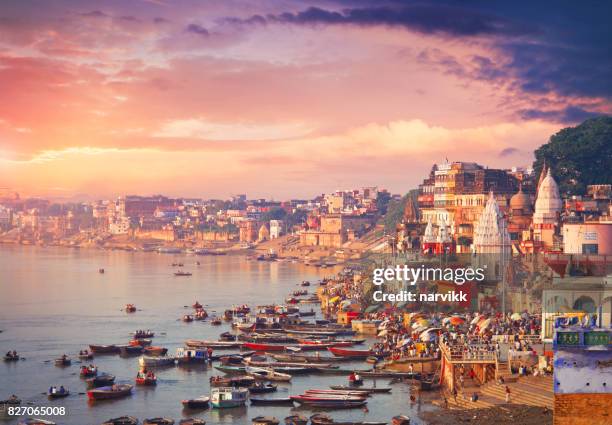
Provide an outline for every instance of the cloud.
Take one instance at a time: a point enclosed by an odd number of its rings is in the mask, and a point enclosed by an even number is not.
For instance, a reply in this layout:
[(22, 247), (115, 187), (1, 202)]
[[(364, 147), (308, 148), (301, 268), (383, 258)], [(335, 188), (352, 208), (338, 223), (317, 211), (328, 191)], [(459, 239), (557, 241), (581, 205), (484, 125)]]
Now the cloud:
[(569, 124), (581, 122), (587, 119), (597, 117), (603, 115), (601, 112), (589, 111), (577, 106), (571, 106), (571, 105), (561, 109), (551, 110), (529, 109), (519, 110), (519, 115), (522, 119), (531, 120), (541, 120), (552, 121), (567, 124)]
[(508, 148), (502, 149), (499, 153), (499, 157), (503, 157), (501, 158), (507, 157), (520, 153), (520, 150), (510, 147)]
[(202, 36), (207, 37), (210, 35), (208, 30), (202, 26), (198, 24), (192, 23), (187, 26), (186, 29), (187, 32), (195, 34)]

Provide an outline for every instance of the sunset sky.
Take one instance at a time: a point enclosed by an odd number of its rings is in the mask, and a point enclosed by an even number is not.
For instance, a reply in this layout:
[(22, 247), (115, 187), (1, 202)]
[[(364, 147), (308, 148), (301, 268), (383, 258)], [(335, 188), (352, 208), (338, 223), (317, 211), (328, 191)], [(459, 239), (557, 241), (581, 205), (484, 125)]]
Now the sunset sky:
[(612, 77), (612, 7), (606, 2), (534, 2), (355, 0), (173, 1), (169, 0), (59, 1), (3, 0), (0, 4), (0, 187), (9, 187), (25, 196), (42, 196), (58, 199), (92, 199), (122, 195), (162, 193), (174, 196), (225, 197), (235, 193), (278, 199), (310, 197), (323, 192), (374, 184), (400, 194), (414, 188), (436, 161), (451, 160), (475, 161), (491, 167), (530, 166), (534, 150), (561, 128), (593, 116), (611, 113)]

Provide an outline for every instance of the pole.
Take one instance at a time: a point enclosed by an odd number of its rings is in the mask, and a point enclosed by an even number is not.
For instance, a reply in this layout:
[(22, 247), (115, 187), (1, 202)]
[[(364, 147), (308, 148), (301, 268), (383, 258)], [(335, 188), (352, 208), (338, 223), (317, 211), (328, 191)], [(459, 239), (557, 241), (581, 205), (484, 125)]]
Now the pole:
[(506, 290), (505, 285), (505, 243), (505, 228), (506, 224), (504, 219), (502, 222), (502, 260), (501, 274), (502, 272), (502, 310), (504, 321), (505, 319), (506, 311), (505, 294)]

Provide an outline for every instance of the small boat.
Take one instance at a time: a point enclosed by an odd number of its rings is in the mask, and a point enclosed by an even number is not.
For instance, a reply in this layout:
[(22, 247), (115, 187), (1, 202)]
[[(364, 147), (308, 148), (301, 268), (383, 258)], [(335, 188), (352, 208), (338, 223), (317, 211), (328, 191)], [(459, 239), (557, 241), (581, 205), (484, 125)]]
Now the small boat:
[(210, 397), (206, 396), (201, 396), (199, 397), (194, 399), (190, 399), (182, 400), (182, 404), (185, 408), (194, 409), (204, 409), (209, 407), (210, 403)]
[(220, 361), (222, 365), (230, 366), (233, 365), (237, 366), (239, 365), (243, 365), (244, 361), (244, 356), (235, 354), (233, 355), (229, 355), (219, 356), (218, 360)]
[(278, 385), (270, 384), (271, 383), (265, 384), (261, 382), (257, 382), (249, 388), (250, 395), (251, 394), (256, 394), (267, 393), (276, 392), (277, 390), (277, 386)]
[(251, 404), (254, 405), (293, 405), (293, 401), (292, 399), (288, 397), (284, 398), (260, 398), (250, 397)]
[(184, 322), (189, 323), (194, 321), (194, 319), (192, 315), (184, 315), (181, 320)]
[(210, 385), (213, 387), (237, 387), (248, 388), (254, 384), (255, 380), (253, 377), (244, 375), (245, 376), (230, 377), (226, 378), (218, 376), (210, 377)]
[(54, 364), (57, 366), (70, 366), (71, 364), (71, 359), (64, 355), (64, 356), (61, 357), (54, 360)]
[(211, 403), (214, 408), (227, 408), (244, 406), (246, 402), (249, 393), (248, 389), (242, 388), (223, 387), (219, 388), (213, 388), (211, 392)]
[(293, 415), (285, 417), (284, 421), (285, 425), (307, 425), (309, 419), (305, 417), (300, 415)]
[(142, 386), (156, 386), (157, 382), (157, 377), (151, 372), (144, 374), (140, 372), (139, 372), (135, 380), (135, 384)]
[(91, 377), (96, 376), (98, 372), (97, 368), (93, 366), (81, 366), (79, 374), (81, 378), (82, 377), (88, 378)]
[(81, 352), (80, 352), (78, 356), (79, 360), (91, 360), (94, 358), (93, 353), (89, 352), (86, 350)]
[(125, 308), (125, 312), (128, 313), (133, 313), (137, 311), (136, 306), (133, 304), (126, 304)]
[(192, 306), (195, 309), (199, 309), (203, 308), (203, 305), (198, 302), (197, 300)]
[(334, 355), (340, 357), (348, 357), (357, 359), (362, 358), (364, 359), (372, 355), (372, 351), (368, 350), (350, 350), (333, 346), (327, 349)]
[(136, 338), (129, 341), (128, 345), (133, 346), (138, 346), (143, 347), (150, 346), (152, 343), (152, 339), (144, 338)]
[(87, 395), (89, 400), (101, 400), (122, 398), (131, 395), (132, 390), (133, 386), (128, 384), (121, 384), (115, 385), (102, 387), (94, 389), (87, 391)]
[(97, 376), (85, 380), (89, 388), (95, 388), (100, 387), (109, 386), (113, 384), (115, 380), (115, 376), (108, 374), (101, 374)]
[(204, 425), (206, 424), (205, 420), (197, 418), (187, 418), (179, 421), (179, 425)]
[(21, 405), (22, 401), (17, 396), (13, 395), (12, 396), (5, 400), (0, 400), (0, 412), (6, 412), (7, 408), (10, 407), (16, 407)]
[(338, 385), (333, 385), (329, 387), (333, 390), (341, 390), (353, 392), (374, 393), (387, 393), (391, 392), (392, 388), (390, 387), (362, 387), (356, 388), (352, 386)]
[(410, 419), (408, 416), (404, 415), (396, 415), (398, 416), (394, 416), (391, 421), (392, 425), (410, 425)]
[(155, 356), (157, 357), (166, 355), (168, 350), (167, 348), (156, 346), (148, 346), (150, 347), (145, 347), (143, 350), (144, 355), (149, 356)]
[(430, 391), (439, 388), (440, 385), (438, 376), (432, 376), (425, 378), (425, 377), (420, 380), (420, 389), (424, 391)]
[(56, 425), (56, 422), (54, 422), (42, 419), (36, 418), (23, 418), (25, 419), (20, 419), (20, 421), (16, 424), (19, 425)]
[(209, 360), (207, 351), (200, 349), (192, 349), (178, 348), (176, 352), (175, 358), (178, 364), (182, 364), (201, 363), (205, 363)]
[(297, 396), (292, 396), (291, 398), (298, 403), (313, 407), (321, 408), (336, 409), (357, 408), (362, 407), (367, 404), (367, 401), (363, 399), (348, 399), (338, 398), (334, 399), (332, 398), (328, 399), (324, 398), (312, 398)]
[(222, 324), (222, 320), (221, 319), (217, 317), (212, 317), (210, 323), (214, 326), (218, 326)]
[(48, 399), (52, 400), (53, 399), (58, 399), (68, 397), (70, 394), (71, 393), (67, 390), (61, 391), (61, 389), (54, 392), (52, 391), (47, 393), (47, 395)]
[(133, 335), (133, 339), (137, 339), (152, 338), (155, 336), (155, 333), (149, 330), (145, 331), (144, 331), (140, 330), (142, 331), (137, 331), (132, 334)]
[(126, 357), (140, 355), (143, 353), (144, 347), (139, 345), (129, 345), (125, 346), (119, 346), (120, 354), (122, 357)]
[(161, 418), (156, 418), (146, 419), (143, 421), (143, 425), (174, 425), (175, 421), (173, 419), (167, 418), (163, 418), (159, 417)]
[(251, 376), (256, 379), (260, 379), (264, 380), (275, 381), (287, 382), (292, 379), (291, 375), (283, 373), (277, 372), (275, 370), (267, 368), (262, 368), (247, 366), (245, 370), (247, 375)]
[(310, 282), (308, 281), (303, 281), (301, 284), (302, 287), (306, 287), (310, 286)]
[(196, 340), (191, 339), (184, 342), (185, 346), (191, 348), (209, 348), (218, 349), (235, 348), (239, 348), (243, 346), (243, 342), (223, 341), (218, 341)]
[(105, 273), (105, 269), (103, 268), (99, 268), (98, 272), (101, 274), (104, 274)]
[(314, 425), (386, 425), (386, 422), (358, 421), (336, 421), (331, 418), (328, 415), (321, 413), (310, 416), (311, 424)]
[(6, 362), (18, 361), (22, 358), (19, 355), (10, 353), (6, 353), (8, 354), (3, 357), (3, 360)]
[(185, 272), (181, 270), (180, 270), (176, 272), (175, 271), (174, 275), (179, 277), (186, 276), (192, 276), (192, 273), (190, 272)]
[(240, 366), (222, 365), (218, 365), (220, 366), (215, 366), (214, 368), (224, 373), (229, 374), (244, 374), (246, 371), (246, 366)]
[(89, 345), (90, 351), (95, 354), (115, 354), (120, 352), (120, 351), (119, 347), (113, 344), (111, 345)]
[[(277, 418), (273, 417), (262, 416), (258, 416), (254, 418), (252, 418), (252, 425), (278, 425), (280, 422)], [(253, 403), (253, 401), (251, 398), (251, 402)]]
[(300, 363), (320, 363), (341, 362), (350, 360), (350, 359), (341, 357), (325, 356), (313, 355), (297, 354), (289, 353), (285, 354), (275, 353), (265, 353), (278, 361), (284, 361)]
[(123, 416), (117, 418), (111, 419), (107, 421), (100, 425), (138, 425), (139, 421), (137, 418), (129, 416)]
[(163, 357), (159, 357), (141, 356), (139, 359), (139, 365), (142, 367), (160, 367), (172, 365), (175, 363), (175, 358), (171, 356)]
[(220, 339), (223, 341), (236, 341), (236, 339), (237, 337), (229, 332), (222, 332), (224, 333), (220, 334)]

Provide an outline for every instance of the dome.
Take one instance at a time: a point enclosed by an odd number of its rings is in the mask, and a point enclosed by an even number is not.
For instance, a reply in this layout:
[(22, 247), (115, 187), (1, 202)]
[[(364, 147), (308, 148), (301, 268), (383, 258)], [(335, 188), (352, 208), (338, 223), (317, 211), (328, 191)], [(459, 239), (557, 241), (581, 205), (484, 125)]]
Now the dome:
[(520, 210), (524, 213), (532, 213), (532, 206), (531, 197), (527, 194), (522, 191), (522, 186), (517, 193), (511, 197), (510, 202), (510, 207), (511, 211)]
[(534, 222), (543, 222), (555, 218), (557, 213), (561, 212), (563, 206), (558, 187), (556, 182), (551, 174), (550, 169), (548, 169), (547, 175), (540, 184), (536, 201), (535, 206)]

